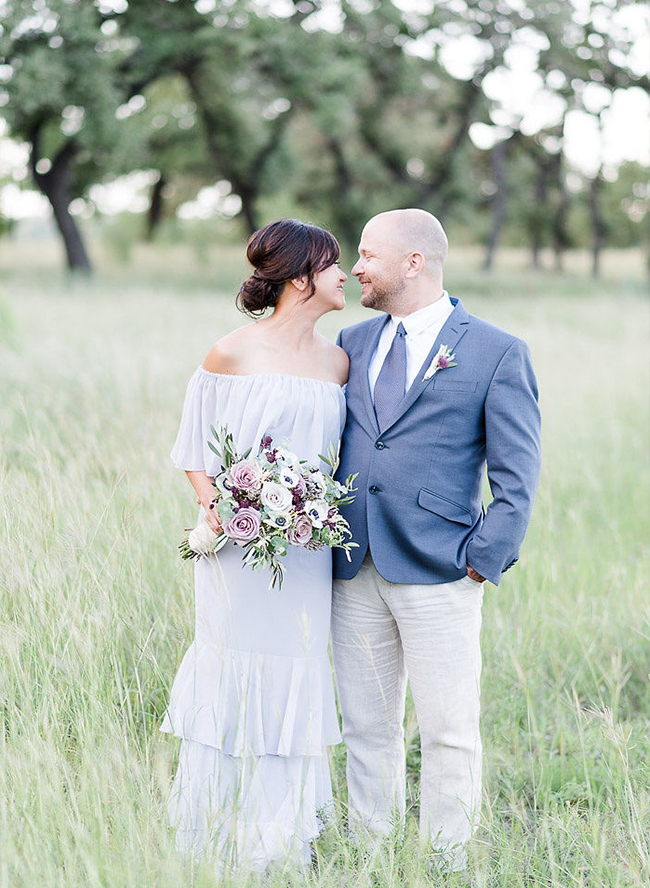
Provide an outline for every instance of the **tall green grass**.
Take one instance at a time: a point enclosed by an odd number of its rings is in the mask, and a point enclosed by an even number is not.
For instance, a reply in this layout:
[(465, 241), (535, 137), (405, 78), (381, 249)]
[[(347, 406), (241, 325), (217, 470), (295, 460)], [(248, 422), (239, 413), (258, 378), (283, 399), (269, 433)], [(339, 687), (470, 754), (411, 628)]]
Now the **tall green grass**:
[[(38, 255), (27, 265), (19, 251), (0, 259), (0, 457), (2, 570), (0, 576), (0, 888), (46, 888), (253, 885), (258, 879), (241, 874), (218, 881), (208, 864), (195, 865), (178, 858), (163, 812), (178, 744), (156, 731), (180, 657), (192, 637), (192, 570), (177, 557), (176, 545), (196, 508), (185, 478), (168, 461), (187, 379), (216, 336), (242, 323), (230, 296), (244, 271), (242, 260), (227, 250), (198, 267), (190, 253), (149, 251), (127, 269), (105, 263), (94, 282), (63, 277)], [(650, 879), (650, 695), (648, 302), (642, 297), (642, 265), (612, 256), (606, 281), (595, 285), (577, 266), (566, 276), (527, 272), (521, 262), (488, 277), (470, 253), (452, 258), (448, 284), (470, 310), (525, 337), (532, 347), (540, 384), (544, 424), (544, 471), (534, 516), (521, 560), (497, 589), (487, 587), (484, 611), (483, 729), (486, 767), (484, 812), (467, 876), (431, 880), (416, 841), (418, 733), (412, 708), (406, 713), (411, 811), (405, 839), (373, 854), (360, 854), (347, 841), (339, 820), (318, 841), (318, 864), (307, 878), (279, 872), (267, 878), (268, 885), (357, 886), (580, 886), (645, 886)], [(328, 336), (365, 315), (353, 305), (321, 322)], [(343, 747), (332, 751), (337, 797), (345, 799)], [(357, 303), (355, 283), (348, 285), (349, 303)]]

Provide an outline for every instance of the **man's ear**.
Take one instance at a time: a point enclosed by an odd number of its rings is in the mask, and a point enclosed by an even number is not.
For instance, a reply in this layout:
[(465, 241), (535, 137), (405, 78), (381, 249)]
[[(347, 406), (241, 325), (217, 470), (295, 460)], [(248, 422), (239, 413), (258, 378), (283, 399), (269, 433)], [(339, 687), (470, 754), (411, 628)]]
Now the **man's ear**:
[(309, 284), (309, 278), (305, 275), (300, 277), (294, 278), (291, 281), (295, 288), (301, 291), (306, 290)]
[(424, 256), (419, 252), (411, 252), (406, 258), (407, 267), (406, 268), (406, 277), (414, 277), (421, 272), (425, 264)]

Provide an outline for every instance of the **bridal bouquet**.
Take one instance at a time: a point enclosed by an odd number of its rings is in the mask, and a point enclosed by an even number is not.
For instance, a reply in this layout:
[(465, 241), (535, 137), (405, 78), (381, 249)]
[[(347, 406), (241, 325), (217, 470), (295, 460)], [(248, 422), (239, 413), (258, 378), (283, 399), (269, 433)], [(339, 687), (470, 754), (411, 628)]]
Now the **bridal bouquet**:
[(268, 568), (272, 574), (270, 588), (281, 587), (284, 571), (280, 558), (286, 554), (288, 546), (300, 546), (312, 551), (328, 546), (343, 548), (348, 558), (350, 549), (358, 545), (351, 541), (351, 533), (347, 522), (339, 512), (339, 507), (352, 501), (353, 482), (357, 475), (350, 475), (342, 485), (332, 477), (338, 466), (338, 453), (331, 443), (327, 455), (319, 457), (331, 468), (331, 475), (301, 460), (286, 447), (276, 446), (268, 435), (262, 439), (259, 454), (251, 459), (251, 448), (241, 458), (236, 452), (232, 435), (221, 425), (218, 430), (210, 426), (216, 443), (208, 442), (208, 446), (221, 458), (222, 470), (213, 481), (217, 493), (213, 502), (222, 522), (222, 531), (217, 534), (203, 520), (179, 546), (183, 558), (196, 558), (218, 552), (230, 539), (244, 548), (243, 563), (257, 570)]

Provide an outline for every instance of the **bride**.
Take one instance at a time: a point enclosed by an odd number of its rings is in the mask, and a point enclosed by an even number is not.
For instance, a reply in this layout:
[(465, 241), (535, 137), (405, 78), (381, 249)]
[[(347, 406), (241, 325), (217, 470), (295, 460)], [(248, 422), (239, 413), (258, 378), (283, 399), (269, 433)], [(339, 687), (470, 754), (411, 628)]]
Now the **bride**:
[[(169, 802), (170, 819), (177, 828), (177, 848), (186, 853), (216, 855), (222, 866), (265, 870), (271, 862), (309, 862), (309, 843), (319, 833), (321, 816), (332, 800), (326, 746), (340, 742), (328, 648), (331, 598), (331, 550), (309, 551), (291, 545), (284, 560), (286, 571), (281, 589), (269, 591), (269, 574), (242, 566), (242, 549), (230, 542), (217, 556), (201, 557), (195, 567), (195, 638), (181, 662), (161, 729), (181, 738), (179, 762)], [(208, 445), (211, 425), (226, 424), (241, 455), (251, 446), (255, 454), (264, 435), (287, 445), (302, 459), (314, 464), (332, 441), (337, 443), (344, 425), (345, 403), (342, 387), (348, 376), (347, 354), (315, 331), (315, 322), (326, 312), (343, 309), (345, 275), (338, 265), (339, 245), (329, 231), (285, 218), (258, 230), (248, 242), (247, 257), (255, 271), (241, 287), (238, 305), (253, 318), (272, 313), (219, 339), (190, 380), (172, 458), (176, 467), (185, 470), (201, 505), (201, 514), (216, 532), (221, 524), (212, 502), (215, 494), (212, 479), (222, 467)]]

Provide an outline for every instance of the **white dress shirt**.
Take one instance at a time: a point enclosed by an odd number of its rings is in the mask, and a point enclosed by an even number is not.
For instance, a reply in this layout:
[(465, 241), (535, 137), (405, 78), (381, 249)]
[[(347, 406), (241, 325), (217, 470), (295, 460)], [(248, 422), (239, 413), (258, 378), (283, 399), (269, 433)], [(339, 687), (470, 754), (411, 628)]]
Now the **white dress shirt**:
[(374, 398), (374, 388), (383, 363), (390, 348), (398, 326), (401, 321), (406, 332), (406, 390), (408, 391), (414, 381), (444, 324), (454, 308), (445, 290), (442, 297), (436, 301), (402, 318), (393, 314), (383, 329), (375, 352), (369, 363), (368, 376), (371, 392)]

